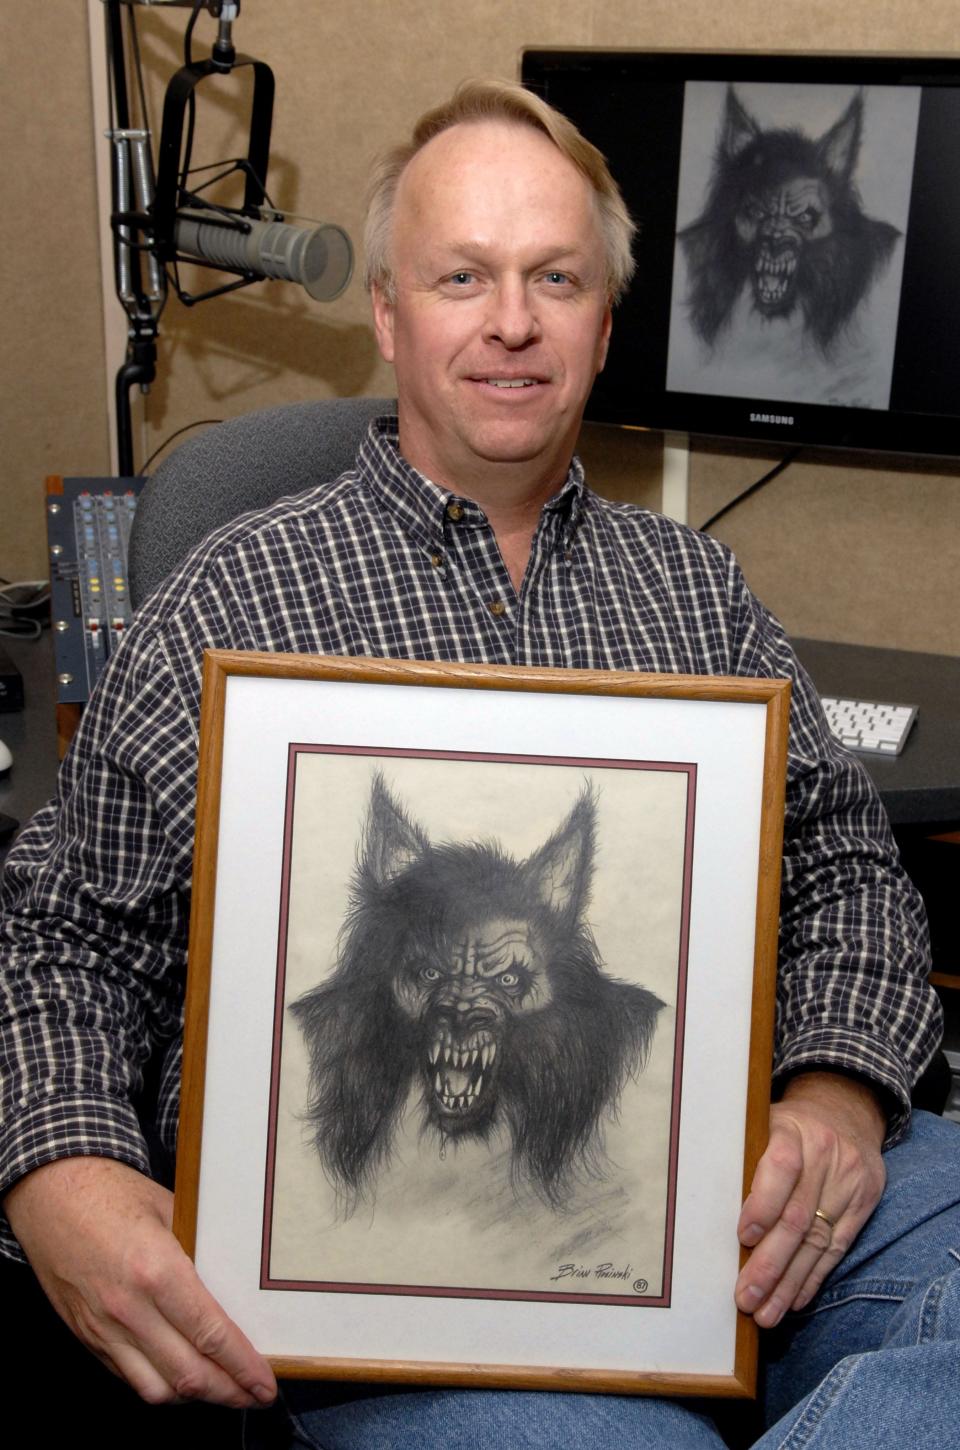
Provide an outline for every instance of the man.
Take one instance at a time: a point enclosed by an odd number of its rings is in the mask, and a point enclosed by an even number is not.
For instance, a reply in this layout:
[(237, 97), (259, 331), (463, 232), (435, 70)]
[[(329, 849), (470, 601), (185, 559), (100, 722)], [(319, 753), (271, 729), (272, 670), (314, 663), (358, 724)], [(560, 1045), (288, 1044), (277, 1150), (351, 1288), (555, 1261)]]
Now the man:
[[(831, 1428), (832, 1444), (857, 1445), (868, 1405), (896, 1378), (896, 1358), (874, 1354), (844, 1362), (849, 1383), (815, 1387), (847, 1350), (873, 1350), (886, 1333), (913, 1346), (912, 1282), (934, 1283), (946, 1313), (923, 1362), (927, 1373), (956, 1352), (958, 1276), (942, 1244), (957, 1240), (958, 1136), (947, 1124), (908, 1133), (909, 1088), (938, 1042), (937, 1010), (925, 982), (923, 913), (897, 867), (887, 828), (863, 771), (831, 743), (815, 697), (776, 624), (751, 595), (725, 549), (655, 516), (596, 500), (571, 457), (590, 383), (605, 359), (613, 299), (629, 278), (630, 223), (601, 157), (562, 118), (512, 85), (471, 85), (426, 118), (376, 176), (368, 232), (368, 265), (378, 343), (397, 371), (399, 426), (375, 424), (351, 474), (219, 532), (147, 604), (85, 718), (64, 772), (60, 804), (41, 812), (10, 858), (5, 949), (3, 1183), (10, 1226), (55, 1306), (86, 1343), (151, 1401), (189, 1396), (249, 1407), (273, 1398), (271, 1370), (210, 1297), (170, 1234), (170, 1195), (152, 1180), (132, 1104), (147, 1056), (166, 1051), (160, 1091), (159, 1130), (172, 1142), (192, 839), (201, 648), (215, 646), (796, 677), (782, 915), (780, 1011), (770, 1140), (736, 1231), (752, 1251), (735, 1289), (738, 1304), (766, 1330), (810, 1304), (827, 1275), (865, 1242), (885, 1286), (884, 1325), (870, 1312), (839, 1328), (838, 1312), (798, 1318), (777, 1337), (767, 1401), (777, 1414), (810, 1393), (796, 1414)], [(329, 1445), (549, 1445), (720, 1444), (704, 1416), (666, 1402), (596, 1397), (426, 1392), (382, 1395), (314, 1385), (296, 1390), (303, 1443)], [(884, 1190), (884, 1138), (896, 1188), (883, 1234), (858, 1238)], [(930, 1134), (944, 1168), (921, 1178)], [(903, 1227), (927, 1225), (908, 1253)]]

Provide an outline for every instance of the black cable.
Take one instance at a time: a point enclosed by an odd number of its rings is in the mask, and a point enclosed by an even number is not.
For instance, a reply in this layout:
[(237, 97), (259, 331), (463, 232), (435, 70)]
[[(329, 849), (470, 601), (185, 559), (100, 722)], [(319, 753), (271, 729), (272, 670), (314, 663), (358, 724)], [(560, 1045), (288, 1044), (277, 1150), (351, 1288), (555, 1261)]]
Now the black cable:
[(150, 133), (149, 115), (144, 82), (141, 53), (135, 11), (131, 6), (129, 13), (131, 32), (131, 46), (133, 53), (134, 65), (141, 111), (141, 127)]
[(109, 16), (106, 10), (104, 10), (107, 59), (107, 80), (109, 129), (111, 133), (116, 129), (114, 88), (113, 39)]
[[(124, 237), (124, 245), (132, 252), (152, 253), (154, 249), (154, 242), (136, 242)], [(128, 218), (130, 214), (120, 214), (110, 219), (111, 230), (115, 233), (119, 233), (124, 227), (129, 227), (130, 223)]]
[(43, 630), (41, 623), (37, 620), (26, 618), (15, 618), (4, 611), (0, 609), (0, 636), (10, 638), (27, 638), (35, 640), (41, 637)]
[(25, 638), (36, 639), (41, 636), (44, 624), (49, 624), (50, 587), (46, 582), (37, 580), (21, 581), (9, 581), (4, 578), (0, 580), (0, 636), (12, 638)]
[(183, 194), (186, 189), (186, 183), (190, 170), (195, 130), (196, 104), (195, 95), (191, 91), (187, 101), (187, 124), (186, 137), (179, 183), (178, 205), (183, 204)]
[(139, 471), (142, 474), (146, 472), (150, 465), (169, 444), (184, 433), (198, 426), (211, 425), (222, 423), (223, 419), (205, 419), (195, 421), (184, 426), (174, 432), (165, 439), (144, 462)]
[(736, 495), (708, 518), (699, 527), (699, 532), (705, 532), (720, 519), (742, 502), (768, 484), (788, 467), (802, 451), (802, 446), (798, 445), (788, 451), (779, 462), (760, 478)]
[(203, 6), (205, 0), (195, 0), (192, 12), (186, 28), (184, 42), (184, 65), (192, 65), (192, 36), (200, 10)]
[[(195, 130), (196, 106), (194, 91), (190, 91), (187, 101), (187, 131), (179, 184), (180, 192), (184, 189), (190, 168)], [(184, 43), (184, 64), (188, 66), (192, 65), (192, 35), (204, 0), (196, 0), (186, 29)]]

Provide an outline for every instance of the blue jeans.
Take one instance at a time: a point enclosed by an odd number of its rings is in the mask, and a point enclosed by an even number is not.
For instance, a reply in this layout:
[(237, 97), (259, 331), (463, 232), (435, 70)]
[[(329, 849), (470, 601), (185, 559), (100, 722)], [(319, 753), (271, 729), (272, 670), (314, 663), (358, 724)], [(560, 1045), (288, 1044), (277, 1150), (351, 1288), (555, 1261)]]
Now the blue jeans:
[[(960, 1127), (918, 1112), (908, 1138), (886, 1155), (888, 1180), (882, 1202), (847, 1257), (834, 1272), (812, 1305), (763, 1336), (755, 1450), (946, 1450), (960, 1438)], [(654, 1450), (721, 1450), (725, 1442), (705, 1401), (676, 1402), (640, 1397), (464, 1390), (415, 1390), (300, 1382), (284, 1386), (294, 1434), (291, 1444), (317, 1450), (579, 1450)]]

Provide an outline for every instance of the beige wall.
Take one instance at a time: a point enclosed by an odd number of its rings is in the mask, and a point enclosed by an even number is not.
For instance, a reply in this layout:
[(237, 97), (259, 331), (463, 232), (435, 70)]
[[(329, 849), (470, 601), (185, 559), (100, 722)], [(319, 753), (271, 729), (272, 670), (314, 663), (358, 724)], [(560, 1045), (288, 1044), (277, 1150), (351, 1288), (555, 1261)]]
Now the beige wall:
[[(695, 0), (332, 0), (322, 5), (295, 0), (246, 0), (235, 34), (241, 49), (270, 62), (278, 77), (270, 188), (278, 205), (359, 231), (364, 176), (372, 154), (403, 132), (416, 115), (468, 73), (516, 74), (518, 52), (526, 44), (954, 52), (955, 0), (931, 0), (921, 9), (891, 0), (799, 0), (789, 8), (751, 0), (727, 8)], [(83, 0), (19, 9), (3, 118), (6, 158), (26, 145), (46, 226), (18, 234), (4, 251), (3, 316), (17, 319), (4, 344), (2, 406), (8, 461), (1, 495), (0, 574), (43, 568), (37, 494), (45, 471), (81, 472), (106, 468), (89, 88)], [(717, 533), (737, 549), (751, 582), (796, 634), (960, 653), (960, 470), (844, 461), (821, 455), (798, 464), (718, 526)], [(355, 281), (345, 296), (327, 307), (311, 303), (294, 286), (263, 286), (189, 310), (172, 301), (163, 320), (159, 379), (148, 401), (140, 457), (194, 418), (229, 416), (285, 399), (391, 391), (390, 371), (377, 359), (362, 289)], [(583, 442), (594, 483), (618, 494), (656, 502), (660, 447), (655, 437), (591, 428)], [(702, 446), (691, 458), (691, 520), (697, 522), (770, 466), (765, 456), (744, 450)], [(239, 146), (242, 89), (235, 78), (202, 93), (197, 159), (219, 160)], [(154, 107), (179, 60), (187, 12), (181, 8), (138, 9)], [(69, 197), (77, 238), (68, 259), (60, 242), (63, 196)], [(213, 26), (205, 16), (198, 24), (196, 53), (207, 53)], [(30, 62), (43, 55), (45, 88), (38, 93)]]
[(46, 576), (43, 480), (47, 473), (102, 474), (109, 472), (108, 430), (103, 386), (103, 336), (86, 11), (80, 0), (57, 0), (56, 5), (5, 5), (0, 20), (0, 155), (3, 172), (3, 205), (0, 211), (0, 449), (0, 575), (11, 579)]

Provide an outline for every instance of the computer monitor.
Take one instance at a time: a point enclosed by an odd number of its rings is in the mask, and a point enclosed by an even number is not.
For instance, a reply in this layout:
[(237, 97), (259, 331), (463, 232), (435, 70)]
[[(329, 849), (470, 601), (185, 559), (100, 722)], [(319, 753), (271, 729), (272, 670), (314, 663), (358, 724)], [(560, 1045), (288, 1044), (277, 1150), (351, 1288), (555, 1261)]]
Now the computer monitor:
[(610, 357), (587, 406), (588, 420), (718, 436), (916, 454), (960, 456), (960, 60), (881, 57), (527, 50), (522, 59), (522, 81), (569, 117), (606, 156), (638, 226), (636, 278), (615, 319)]

